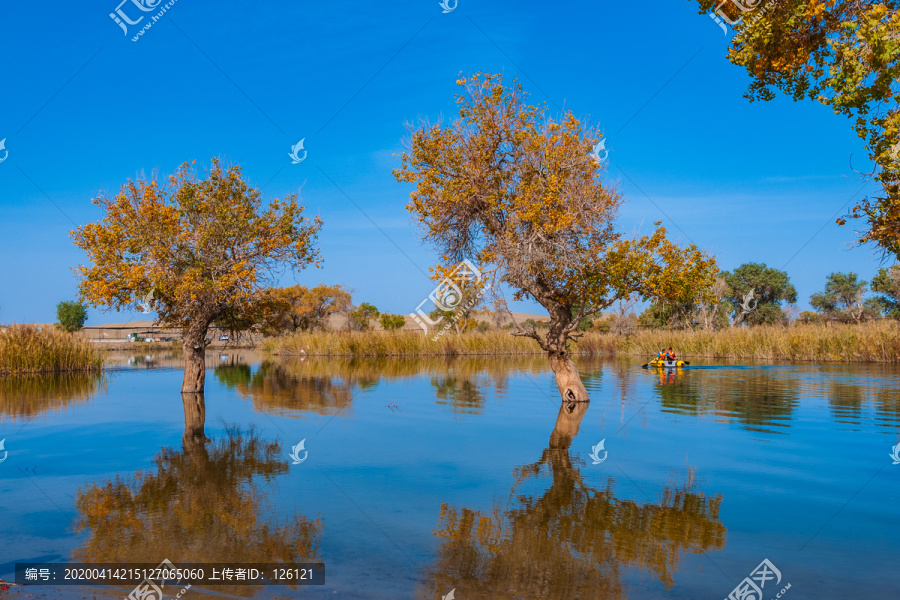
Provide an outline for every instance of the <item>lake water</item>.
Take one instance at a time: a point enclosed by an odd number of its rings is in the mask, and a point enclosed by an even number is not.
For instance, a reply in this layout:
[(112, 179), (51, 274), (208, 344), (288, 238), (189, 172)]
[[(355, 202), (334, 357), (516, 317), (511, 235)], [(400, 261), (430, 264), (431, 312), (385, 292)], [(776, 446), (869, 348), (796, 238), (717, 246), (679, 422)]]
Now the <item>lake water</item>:
[[(889, 457), (900, 440), (900, 369), (873, 365), (710, 365), (667, 375), (645, 370), (635, 361), (578, 360), (592, 402), (562, 406), (545, 358), (313, 360), (280, 362), (257, 354), (228, 352), (209, 356), (204, 420), (199, 406), (182, 402), (178, 356), (115, 356), (116, 367), (103, 375), (0, 379), (0, 436), (8, 453), (0, 468), (0, 578), (12, 580), (15, 562), (183, 563), (311, 561), (325, 563), (325, 586), (194, 586), (183, 598), (292, 598), (439, 599), (454, 591), (454, 599), (680, 598), (722, 600), (754, 572), (764, 598), (803, 599), (894, 598), (898, 595), (897, 541), (900, 530), (900, 466)], [(123, 598), (131, 588), (28, 586), (0, 593), (11, 598)]]

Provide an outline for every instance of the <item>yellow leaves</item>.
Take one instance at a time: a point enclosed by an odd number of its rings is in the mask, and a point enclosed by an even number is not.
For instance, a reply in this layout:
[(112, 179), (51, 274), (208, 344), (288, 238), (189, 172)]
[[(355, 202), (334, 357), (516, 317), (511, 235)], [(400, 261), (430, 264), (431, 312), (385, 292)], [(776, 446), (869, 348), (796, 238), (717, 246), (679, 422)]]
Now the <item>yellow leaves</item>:
[(93, 201), (104, 210), (103, 220), (77, 228), (72, 234), (76, 244), (87, 252), (93, 266), (77, 269), (82, 278), (81, 293), (89, 303), (121, 309), (139, 300), (152, 289), (155, 305), (162, 319), (174, 325), (183, 324), (197, 318), (210, 319), (230, 306), (243, 306), (256, 289), (261, 272), (267, 271), (271, 264), (287, 264), (299, 269), (316, 261), (319, 255), (313, 244), (321, 223), (318, 218), (311, 222), (303, 216), (295, 195), (263, 205), (258, 191), (243, 183), (239, 166), (223, 171), (214, 158), (208, 179), (199, 180), (189, 163), (184, 163), (162, 188), (155, 180), (128, 180), (113, 198), (101, 196)]

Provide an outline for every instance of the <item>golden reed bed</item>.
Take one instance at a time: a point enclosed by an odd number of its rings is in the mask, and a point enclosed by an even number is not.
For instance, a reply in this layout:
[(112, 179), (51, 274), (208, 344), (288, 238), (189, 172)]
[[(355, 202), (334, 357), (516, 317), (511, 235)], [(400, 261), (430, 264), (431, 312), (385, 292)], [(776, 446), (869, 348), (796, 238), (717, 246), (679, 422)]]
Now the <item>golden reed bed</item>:
[(38, 327), (27, 325), (0, 326), (0, 375), (100, 370), (103, 365), (102, 353), (87, 340), (49, 327), (43, 327), (43, 331), (38, 331)]
[[(654, 356), (660, 348), (673, 346), (681, 357), (694, 357), (827, 362), (900, 362), (900, 323), (884, 320), (860, 325), (847, 324), (739, 327), (715, 331), (640, 330), (631, 336), (620, 336), (590, 332), (574, 343), (572, 349), (576, 354), (598, 356), (628, 355), (646, 357)], [(432, 356), (541, 354), (538, 344), (532, 339), (513, 336), (506, 332), (469, 333), (458, 335), (449, 332), (436, 341), (418, 332), (322, 332), (298, 333), (265, 340), (262, 345), (264, 350), (282, 355), (383, 356)]]

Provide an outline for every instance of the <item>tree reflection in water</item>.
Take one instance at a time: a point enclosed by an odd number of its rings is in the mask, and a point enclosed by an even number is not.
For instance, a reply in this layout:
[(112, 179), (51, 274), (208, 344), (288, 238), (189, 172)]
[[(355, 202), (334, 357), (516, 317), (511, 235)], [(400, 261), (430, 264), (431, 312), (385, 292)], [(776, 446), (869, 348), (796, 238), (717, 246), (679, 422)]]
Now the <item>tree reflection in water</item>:
[[(608, 599), (625, 597), (622, 571), (630, 566), (650, 570), (665, 586), (671, 586), (683, 554), (700, 553), (724, 548), (726, 530), (718, 517), (722, 496), (707, 497), (691, 484), (664, 487), (656, 504), (616, 499), (612, 479), (604, 488), (595, 489), (586, 484), (569, 456), (569, 448), (587, 409), (588, 403), (563, 403), (548, 445), (537, 462), (514, 469), (515, 482), (505, 505), (498, 503), (488, 512), (442, 505), (437, 536), (440, 542), (435, 561), (427, 571), (417, 595), (421, 598), (436, 598), (456, 587), (459, 596), (469, 599), (540, 598), (546, 600), (575, 598)], [(520, 491), (519, 487), (531, 487), (549, 477), (549, 487), (537, 494)]]
[[(155, 469), (105, 483), (92, 483), (79, 490), (76, 496), (77, 518), (74, 529), (85, 537), (82, 546), (71, 553), (73, 562), (158, 563), (167, 557), (173, 564), (218, 562), (295, 564), (306, 560), (316, 560), (323, 526), (319, 519), (310, 519), (297, 514), (280, 523), (265, 517), (273, 512), (260, 483), (288, 472), (289, 468), (280, 444), (263, 440), (252, 430), (229, 428), (224, 439), (206, 440), (203, 430), (204, 408), (201, 394), (184, 394), (186, 424), (182, 452), (164, 447), (155, 458)], [(216, 591), (251, 597), (259, 588), (255, 586), (214, 586)]]
[(85, 403), (100, 389), (105, 389), (106, 377), (103, 373), (97, 372), (84, 373), (80, 372), (66, 373), (44, 374), (0, 377), (0, 418), (32, 418), (43, 413), (60, 411), (73, 404)]

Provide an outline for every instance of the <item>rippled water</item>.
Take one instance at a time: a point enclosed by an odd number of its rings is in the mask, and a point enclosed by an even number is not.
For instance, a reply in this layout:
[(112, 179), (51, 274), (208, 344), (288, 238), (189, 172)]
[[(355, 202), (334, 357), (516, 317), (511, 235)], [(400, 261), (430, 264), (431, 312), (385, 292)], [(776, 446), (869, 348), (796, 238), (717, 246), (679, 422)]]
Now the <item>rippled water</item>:
[[(711, 365), (668, 374), (644, 370), (635, 362), (578, 361), (593, 402), (561, 406), (546, 361), (540, 358), (429, 360), (312, 360), (279, 362), (255, 354), (210, 355), (205, 407), (181, 400), (178, 356), (118, 356), (120, 366), (104, 375), (0, 379), (0, 434), (9, 456), (0, 466), (0, 578), (12, 579), (15, 562), (278, 562), (307, 559), (326, 563), (325, 586), (192, 588), (188, 597), (440, 598), (455, 589), (455, 599), (725, 598), (767, 558), (781, 577), (764, 583), (763, 598), (772, 599), (789, 584), (783, 598), (889, 598), (897, 595), (896, 542), (900, 526), (900, 468), (889, 456), (900, 440), (900, 369), (880, 366)], [(129, 589), (28, 587), (5, 592), (10, 596), (122, 598)], [(298, 465), (288, 455), (302, 439), (308, 456)]]

